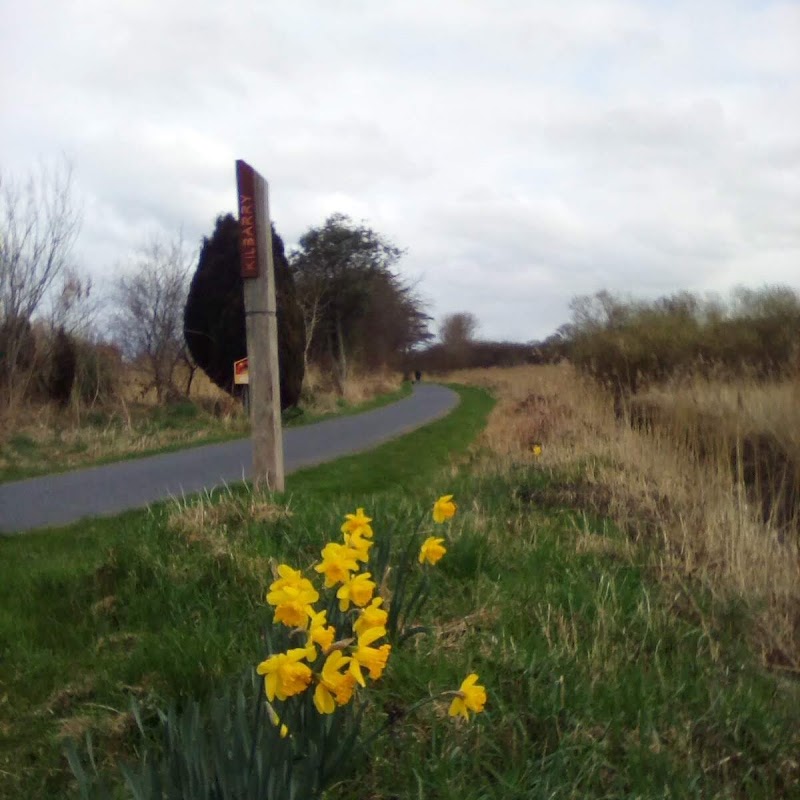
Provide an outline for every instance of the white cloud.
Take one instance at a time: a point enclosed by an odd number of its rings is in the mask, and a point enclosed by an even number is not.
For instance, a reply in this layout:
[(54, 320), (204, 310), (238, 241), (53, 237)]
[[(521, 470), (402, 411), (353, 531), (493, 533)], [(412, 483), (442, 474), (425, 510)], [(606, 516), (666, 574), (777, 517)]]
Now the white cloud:
[(288, 244), (335, 210), (366, 221), (409, 251), (401, 268), (434, 303), (434, 314), (471, 309), (488, 337), (528, 339), (544, 336), (567, 319), (569, 297), (605, 287), (649, 295), (681, 289), (724, 290), (735, 283), (798, 282), (800, 238), (800, 3), (574, 0), (557, 4), (524, 0), (442, 0), (434, 4), (402, 0), (246, 4), (176, 0), (116, 2), (32, 0), (23, 6), (0, 0), (5, 26), (0, 32), (1, 167), (18, 171), (65, 151), (73, 159), (87, 208), (79, 250), (88, 268), (99, 276), (127, 256), (142, 238), (158, 228), (197, 241), (210, 231), (217, 214), (234, 209), (234, 159), (243, 156), (270, 179), (272, 215)]

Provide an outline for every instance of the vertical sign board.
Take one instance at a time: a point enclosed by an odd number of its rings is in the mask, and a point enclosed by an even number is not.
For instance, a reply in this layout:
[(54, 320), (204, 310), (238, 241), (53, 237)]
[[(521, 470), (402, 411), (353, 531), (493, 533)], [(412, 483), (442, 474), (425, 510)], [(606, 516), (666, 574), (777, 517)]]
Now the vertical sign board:
[(239, 206), (241, 269), (243, 284), (246, 325), (249, 395), (253, 450), (253, 479), (255, 483), (265, 483), (273, 491), (284, 491), (284, 467), (280, 399), (275, 282), (267, 181), (243, 160), (237, 160), (236, 167)]
[(239, 203), (241, 276), (246, 279), (259, 278), (258, 245), (256, 234), (255, 204), (256, 186), (256, 172), (243, 161), (239, 160), (237, 164), (237, 179)]

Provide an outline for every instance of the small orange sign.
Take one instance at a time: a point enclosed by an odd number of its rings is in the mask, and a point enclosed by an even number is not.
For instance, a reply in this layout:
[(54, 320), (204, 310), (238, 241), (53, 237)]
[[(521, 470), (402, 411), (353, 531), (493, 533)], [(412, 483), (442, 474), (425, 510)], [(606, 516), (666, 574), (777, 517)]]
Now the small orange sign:
[(248, 359), (244, 358), (234, 362), (234, 384), (238, 385), (242, 384), (246, 385), (249, 384), (249, 378)]

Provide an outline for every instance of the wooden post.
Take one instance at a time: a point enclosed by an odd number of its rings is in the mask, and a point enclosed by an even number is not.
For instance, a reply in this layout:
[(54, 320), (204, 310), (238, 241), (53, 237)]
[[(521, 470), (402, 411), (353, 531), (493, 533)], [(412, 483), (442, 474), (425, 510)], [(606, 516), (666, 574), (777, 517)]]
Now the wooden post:
[(237, 160), (236, 165), (239, 206), (241, 261), (244, 293), (249, 381), (248, 387), (253, 447), (253, 480), (255, 484), (265, 483), (272, 491), (283, 491), (285, 486), (280, 396), (275, 281), (267, 181), (243, 160)]

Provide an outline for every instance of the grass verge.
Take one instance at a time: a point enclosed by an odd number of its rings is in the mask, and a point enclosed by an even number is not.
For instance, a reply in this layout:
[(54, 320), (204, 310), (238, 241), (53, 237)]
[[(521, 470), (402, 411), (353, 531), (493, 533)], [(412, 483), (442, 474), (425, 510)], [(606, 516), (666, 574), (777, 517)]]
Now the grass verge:
[(734, 606), (714, 611), (720, 624), (712, 630), (705, 625), (712, 599), (701, 593), (671, 593), (655, 581), (651, 553), (635, 547), (613, 526), (565, 508), (539, 509), (533, 498), (563, 477), (518, 462), (514, 471), (479, 478), (465, 476), (451, 484), (465, 508), (441, 566), (436, 596), (427, 618), (437, 634), (419, 641), (415, 650), (398, 653), (382, 689), (384, 704), (402, 719), (406, 698), (424, 696), (432, 687), (456, 686), (464, 673), (475, 670), (490, 694), (486, 712), (469, 725), (455, 726), (441, 705), (404, 719), (382, 740), (373, 760), (337, 791), (334, 797), (414, 797), (469, 800), (524, 798), (770, 798), (799, 796), (800, 768), (797, 758), (800, 687), (765, 673), (747, 650), (741, 631), (746, 622)]
[(409, 381), (403, 381), (398, 389), (382, 393), (367, 400), (356, 402), (350, 402), (345, 398), (337, 398), (335, 410), (324, 412), (315, 411), (313, 407), (308, 411), (300, 407), (296, 409), (289, 409), (284, 413), (283, 422), (285, 427), (297, 427), (322, 421), (332, 418), (360, 413), (382, 407), (408, 396), (413, 392), (413, 384)]
[[(242, 413), (218, 417), (189, 400), (170, 406), (143, 408), (127, 423), (116, 413), (93, 412), (86, 417), (81, 429), (53, 427), (45, 437), (18, 433), (0, 445), (0, 483), (155, 455), (242, 438), (249, 435), (249, 421)], [(283, 422), (285, 428), (299, 427), (335, 417), (356, 414), (390, 404), (411, 394), (412, 385), (405, 381), (399, 388), (362, 402), (350, 403), (342, 399), (336, 403), (336, 410), (323, 413), (296, 408), (284, 411)]]

